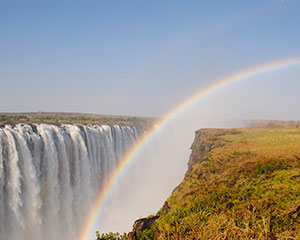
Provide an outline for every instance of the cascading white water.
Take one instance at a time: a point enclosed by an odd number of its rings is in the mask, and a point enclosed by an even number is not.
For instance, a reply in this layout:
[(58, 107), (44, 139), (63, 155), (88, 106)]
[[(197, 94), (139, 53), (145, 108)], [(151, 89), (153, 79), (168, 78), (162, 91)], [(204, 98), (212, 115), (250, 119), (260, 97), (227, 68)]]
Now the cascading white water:
[(59, 126), (44, 124), (18, 124), (14, 127), (7, 125), (0, 129), (0, 240), (71, 240), (76, 236), (94, 198), (97, 194), (106, 178), (125, 152), (136, 140), (140, 131), (134, 127), (116, 125), (112, 126), (101, 126), (65, 125)]

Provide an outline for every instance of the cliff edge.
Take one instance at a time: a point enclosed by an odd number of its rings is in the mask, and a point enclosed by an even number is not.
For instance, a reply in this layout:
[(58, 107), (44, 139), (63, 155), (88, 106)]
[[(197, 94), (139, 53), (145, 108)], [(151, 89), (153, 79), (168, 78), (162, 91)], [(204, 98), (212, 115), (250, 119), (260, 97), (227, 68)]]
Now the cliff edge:
[(156, 215), (137, 220), (134, 224), (133, 231), (128, 234), (128, 238), (133, 240), (140, 239), (268, 239), (272, 240), (279, 239), (300, 239), (300, 130), (296, 128), (264, 129), (257, 129), (201, 129), (196, 132), (194, 141), (191, 147), (192, 151), (188, 164), (188, 170), (183, 181), (173, 192)]

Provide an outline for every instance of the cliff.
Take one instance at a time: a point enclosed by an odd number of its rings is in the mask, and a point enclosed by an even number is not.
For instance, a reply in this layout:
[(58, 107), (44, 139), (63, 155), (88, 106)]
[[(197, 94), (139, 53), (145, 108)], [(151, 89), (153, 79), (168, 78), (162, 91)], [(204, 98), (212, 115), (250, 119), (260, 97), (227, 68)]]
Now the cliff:
[(229, 130), (215, 129), (201, 129), (196, 132), (194, 141), (191, 147), (192, 151), (188, 164), (188, 170), (183, 181), (173, 192), (155, 216), (137, 220), (134, 224), (133, 231), (128, 234), (128, 238), (133, 240), (140, 239), (268, 239), (272, 240), (279, 239), (300, 239), (300, 150), (300, 130), (288, 128), (266, 129), (233, 129)]

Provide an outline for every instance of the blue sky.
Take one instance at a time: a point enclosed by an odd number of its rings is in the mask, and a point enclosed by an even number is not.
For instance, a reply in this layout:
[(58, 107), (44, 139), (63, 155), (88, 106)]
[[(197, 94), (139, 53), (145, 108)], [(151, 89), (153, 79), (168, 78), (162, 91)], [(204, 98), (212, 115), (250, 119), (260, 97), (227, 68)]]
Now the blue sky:
[[(183, 0), (127, 0), (67, 1), (63, 0), (41, 1), (11, 1), (0, 0), (0, 112), (13, 111), (48, 111), (87, 112), (105, 114), (160, 116), (196, 91), (208, 85), (221, 76), (267, 61), (294, 56), (300, 56), (300, 1), (296, 0), (219, 1)], [(295, 83), (299, 82), (298, 71), (286, 71), (274, 89), (274, 99), (285, 85), (285, 79)], [(287, 93), (300, 91), (299, 84), (291, 85), (283, 99), (288, 102), (296, 102), (295, 95)], [(249, 96), (260, 84), (247, 86)], [(261, 90), (257, 98), (264, 96), (265, 91)], [(265, 90), (269, 84), (262, 84)], [(296, 117), (291, 110), (290, 117)]]

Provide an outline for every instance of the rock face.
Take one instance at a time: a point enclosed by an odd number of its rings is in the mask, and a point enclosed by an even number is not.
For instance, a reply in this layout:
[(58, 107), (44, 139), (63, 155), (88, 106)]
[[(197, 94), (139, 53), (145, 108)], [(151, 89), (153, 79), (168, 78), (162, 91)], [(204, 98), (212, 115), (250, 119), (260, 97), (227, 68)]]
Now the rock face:
[(160, 217), (158, 216), (153, 216), (155, 217), (148, 218), (144, 218), (136, 220), (133, 226), (133, 231), (128, 234), (128, 239), (131, 240), (135, 240), (139, 239), (138, 237), (138, 233), (143, 231), (147, 229), (150, 229), (155, 221)]
[(201, 129), (195, 132), (195, 138), (191, 146), (192, 154), (191, 152), (190, 158), (188, 164), (188, 171), (187, 173), (191, 171), (193, 165), (202, 162), (210, 151), (214, 148), (224, 145), (225, 141), (221, 139), (220, 140), (220, 136), (228, 134), (237, 134), (241, 133), (237, 130), (233, 129)]

